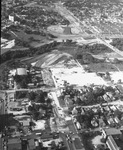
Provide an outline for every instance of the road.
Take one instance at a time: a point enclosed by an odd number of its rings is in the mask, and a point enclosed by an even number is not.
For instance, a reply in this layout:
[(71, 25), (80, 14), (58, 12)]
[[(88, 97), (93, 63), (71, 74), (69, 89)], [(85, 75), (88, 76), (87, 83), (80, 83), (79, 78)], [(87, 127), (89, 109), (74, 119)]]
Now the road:
[[(72, 118), (71, 116), (71, 120), (67, 120), (66, 123), (66, 124), (69, 129), (69, 134), (68, 132), (64, 133), (64, 134), (60, 132), (60, 136), (61, 136), (65, 144), (68, 148), (68, 150), (76, 150), (74, 145), (73, 142), (72, 137), (74, 136), (78, 137), (78, 132), (74, 123), (73, 122)], [(57, 105), (54, 105), (54, 109), (53, 110), (56, 118), (57, 118), (61, 119), (61, 115), (60, 115), (58, 110), (57, 110), (59, 106), (58, 101), (58, 99), (55, 92), (53, 92), (52, 95), (54, 100)], [(67, 135), (69, 136), (71, 140), (68, 140)]]
[(103, 37), (100, 37), (101, 43), (102, 43), (111, 49), (118, 54), (122, 56), (123, 56), (123, 52), (118, 49), (107, 42), (105, 41)]
[(59, 134), (60, 136), (63, 140), (63, 141), (67, 147), (68, 149), (69, 150), (75, 150), (73, 144), (67, 140), (66, 135), (66, 134), (61, 133)]
[(101, 43), (102, 43), (118, 54), (122, 56), (123, 56), (123, 52), (118, 49), (107, 42), (106, 41), (104, 35), (103, 36), (96, 31), (90, 26), (92, 25), (87, 25), (86, 23), (82, 22), (76, 17), (75, 18), (74, 14), (64, 7), (63, 7), (62, 3), (55, 3), (55, 7), (56, 11), (64, 17), (72, 24), (76, 27), (76, 26), (80, 28), (81, 29), (83, 29), (80, 31), (83, 31), (88, 28), (94, 35), (97, 39), (99, 39)]
[(0, 92), (15, 93), (13, 92), (20, 91), (30, 91), (28, 92), (40, 90), (45, 91), (54, 91), (58, 90), (54, 87), (42, 87), (42, 88), (28, 89), (19, 89), (5, 90), (0, 90)]

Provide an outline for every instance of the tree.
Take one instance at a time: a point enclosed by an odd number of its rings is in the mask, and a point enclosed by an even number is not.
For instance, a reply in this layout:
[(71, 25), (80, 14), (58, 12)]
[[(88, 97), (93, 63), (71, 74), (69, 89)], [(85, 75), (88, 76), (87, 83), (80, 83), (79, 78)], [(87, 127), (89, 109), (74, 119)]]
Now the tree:
[(35, 102), (40, 103), (45, 103), (45, 98), (42, 91), (41, 90), (39, 94), (38, 92), (38, 95), (36, 97)]
[(34, 112), (33, 111), (32, 116), (34, 120), (38, 120), (39, 116), (39, 112)]
[(28, 109), (28, 111), (32, 112), (34, 110), (32, 106), (29, 106)]
[(122, 113), (122, 112), (117, 109), (114, 111), (114, 116), (116, 116), (120, 119), (121, 119)]
[(51, 143), (51, 149), (53, 150), (57, 148), (55, 147), (57, 147), (55, 142), (53, 140)]
[(36, 97), (37, 94), (35, 92), (31, 91), (32, 92), (28, 93), (28, 96), (29, 100), (34, 101)]
[(47, 104), (50, 104), (52, 101), (52, 99), (48, 98), (47, 100)]
[(105, 91), (108, 92), (113, 92), (114, 94), (115, 90), (113, 87), (109, 86), (105, 88)]
[(21, 87), (22, 88), (27, 88), (27, 81), (28, 80), (24, 79), (19, 83)]
[(105, 94), (105, 90), (102, 88), (96, 88), (95, 92), (94, 90), (94, 95), (95, 97), (102, 96)]

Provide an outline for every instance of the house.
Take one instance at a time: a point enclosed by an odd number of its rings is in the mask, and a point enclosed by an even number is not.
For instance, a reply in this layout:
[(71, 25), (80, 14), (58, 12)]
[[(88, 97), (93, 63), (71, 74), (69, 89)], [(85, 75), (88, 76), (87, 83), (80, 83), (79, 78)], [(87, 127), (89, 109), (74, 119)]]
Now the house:
[(120, 121), (117, 116), (116, 118), (115, 116), (114, 120), (118, 125), (120, 122)]
[(110, 126), (113, 126), (115, 123), (114, 119), (111, 117), (107, 117), (107, 121)]
[(112, 136), (108, 136), (106, 143), (109, 149), (112, 150), (119, 150), (119, 148), (114, 140)]
[(99, 126), (101, 127), (105, 127), (106, 125), (102, 118), (99, 118)]

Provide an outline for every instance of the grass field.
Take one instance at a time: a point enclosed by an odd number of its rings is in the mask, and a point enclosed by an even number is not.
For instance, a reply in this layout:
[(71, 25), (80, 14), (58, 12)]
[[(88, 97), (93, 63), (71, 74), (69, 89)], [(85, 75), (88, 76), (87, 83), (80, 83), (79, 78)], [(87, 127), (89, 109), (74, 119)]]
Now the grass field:
[[(108, 71), (109, 72), (118, 71), (117, 67), (118, 68), (119, 68), (120, 71), (123, 71), (123, 63), (117, 64), (113, 65), (115, 64), (107, 63), (92, 63), (87, 65), (88, 67), (88, 69), (89, 67), (92, 72), (104, 72)], [(86, 67), (86, 65), (82, 65), (85, 67)]]
[[(12, 33), (10, 33), (13, 38), (18, 38), (23, 41), (30, 43), (35, 42), (38, 44), (42, 42), (43, 41), (45, 41), (43, 40), (47, 38), (44, 36), (33, 34), (26, 34), (23, 29), (22, 31), (21, 29), (17, 31), (15, 31)], [(13, 33), (14, 33), (14, 34), (13, 35)], [(33, 46), (33, 45), (32, 44), (32, 46)]]

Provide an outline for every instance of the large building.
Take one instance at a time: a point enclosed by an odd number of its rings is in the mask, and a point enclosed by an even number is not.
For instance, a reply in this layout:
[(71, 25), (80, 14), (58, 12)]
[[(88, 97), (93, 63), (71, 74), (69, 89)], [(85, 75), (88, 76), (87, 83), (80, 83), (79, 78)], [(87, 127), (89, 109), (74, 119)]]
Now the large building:
[(103, 129), (102, 132), (103, 137), (106, 138), (106, 143), (109, 149), (112, 150), (123, 150), (123, 132), (120, 131), (120, 129), (110, 128), (106, 129)]
[(17, 68), (17, 73), (16, 71), (17, 75), (27, 75), (27, 71), (26, 68)]

